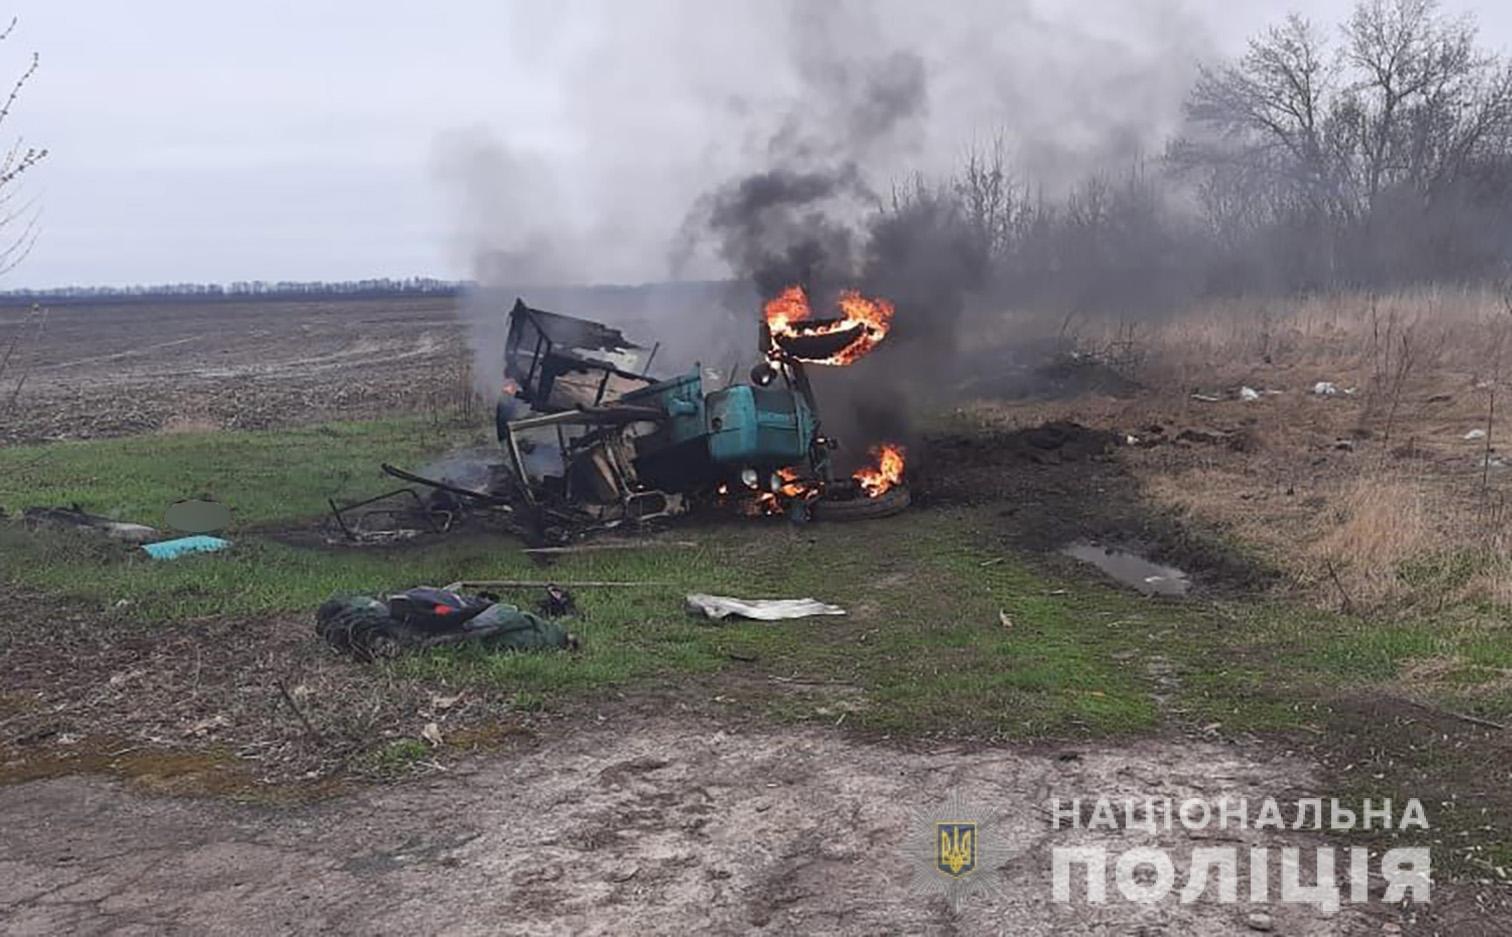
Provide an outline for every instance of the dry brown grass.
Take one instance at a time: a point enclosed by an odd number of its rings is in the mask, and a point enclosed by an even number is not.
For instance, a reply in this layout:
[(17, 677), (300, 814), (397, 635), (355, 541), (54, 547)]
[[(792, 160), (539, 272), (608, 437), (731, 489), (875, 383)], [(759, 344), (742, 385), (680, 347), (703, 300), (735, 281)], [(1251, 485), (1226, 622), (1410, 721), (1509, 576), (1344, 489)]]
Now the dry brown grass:
[[(1238, 453), (1219, 446), (1162, 446), (1128, 451), (1126, 458), (1154, 501), (1254, 546), (1320, 602), (1371, 610), (1464, 600), (1512, 604), (1512, 468), (1496, 468), (1497, 452), (1512, 445), (1512, 297), (1487, 289), (1433, 287), (1388, 294), (1337, 294), (1295, 299), (1243, 299), (1213, 303), (1156, 321), (1131, 322), (1113, 317), (1008, 317), (1000, 329), (1019, 340), (1059, 333), (1089, 351), (1111, 350), (1147, 390), (1132, 401), (1089, 398), (1057, 404), (992, 405), (993, 422), (1023, 425), (1052, 414), (1131, 432), (1156, 422), (1174, 433), (1188, 427), (1248, 434), (1258, 448)], [(1232, 399), (1242, 385), (1267, 393), (1257, 402)], [(1323, 380), (1349, 392), (1325, 398), (1311, 392)], [(1457, 563), (1455, 575), (1416, 575), (1422, 567), (1436, 568)], [(1196, 391), (1226, 398), (1216, 403), (1193, 399)], [(1489, 431), (1489, 441), (1465, 439), (1475, 429)]]
[(1366, 475), (1343, 487), (1332, 504), (1316, 519), (1317, 537), (1302, 551), (1306, 557), (1322, 566), (1333, 584), (1343, 590), (1349, 604), (1360, 602), (1371, 605), (1397, 597), (1403, 580), (1401, 572), (1404, 563), (1447, 547), (1445, 532), (1432, 523), (1425, 490), (1416, 482), (1387, 475)]

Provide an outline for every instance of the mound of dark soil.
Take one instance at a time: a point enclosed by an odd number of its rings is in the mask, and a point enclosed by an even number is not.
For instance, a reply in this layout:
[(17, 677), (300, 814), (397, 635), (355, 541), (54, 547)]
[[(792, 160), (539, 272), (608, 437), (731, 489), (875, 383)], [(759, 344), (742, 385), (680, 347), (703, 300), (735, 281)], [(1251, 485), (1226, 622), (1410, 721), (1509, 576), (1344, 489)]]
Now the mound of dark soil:
[(1074, 542), (1087, 541), (1126, 547), (1157, 562), (1183, 568), (1200, 587), (1225, 591), (1246, 591), (1265, 587), (1274, 576), (1209, 531), (1195, 529), (1144, 498), (1138, 482), (1123, 464), (1117, 453), (1127, 436), (1117, 430), (1091, 428), (1071, 421), (1052, 421), (1037, 426), (1005, 432), (942, 435), (928, 439), (912, 483), (917, 504), (928, 506), (969, 506), (991, 519), (993, 533), (1011, 548), (1051, 554)]

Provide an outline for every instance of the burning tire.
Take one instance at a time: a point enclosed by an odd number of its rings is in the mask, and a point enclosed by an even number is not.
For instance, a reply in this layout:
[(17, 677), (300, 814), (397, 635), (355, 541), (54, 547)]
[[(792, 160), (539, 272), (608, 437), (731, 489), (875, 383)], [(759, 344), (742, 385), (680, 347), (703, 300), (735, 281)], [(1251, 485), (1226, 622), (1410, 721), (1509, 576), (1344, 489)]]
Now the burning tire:
[(903, 512), (911, 503), (911, 495), (907, 485), (898, 485), (875, 497), (857, 497), (845, 499), (820, 498), (812, 504), (813, 518), (818, 521), (839, 522), (856, 521), (887, 517)]

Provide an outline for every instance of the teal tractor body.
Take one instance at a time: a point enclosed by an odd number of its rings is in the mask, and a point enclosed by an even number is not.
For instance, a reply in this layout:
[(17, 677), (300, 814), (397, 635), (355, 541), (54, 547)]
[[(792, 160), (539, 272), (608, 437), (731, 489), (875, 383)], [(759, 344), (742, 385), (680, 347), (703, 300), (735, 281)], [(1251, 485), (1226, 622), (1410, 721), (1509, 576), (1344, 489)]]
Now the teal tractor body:
[(647, 482), (670, 490), (743, 481), (748, 486), (751, 472), (764, 484), (776, 470), (808, 464), (819, 428), (813, 408), (801, 393), (789, 387), (763, 387), (738, 383), (705, 393), (701, 376), (696, 372), (633, 391), (620, 399), (624, 405), (654, 407), (667, 415), (657, 430), (636, 439), (636, 467)]
[(530, 504), (569, 515), (585, 512), (609, 521), (616, 513), (632, 518), (681, 512), (690, 498), (738, 489), (772, 493), (781, 487), (780, 473), (818, 480), (828, 468), (812, 397), (800, 371), (760, 370), (751, 383), (727, 383), (715, 390), (706, 389), (702, 369), (660, 381), (648, 373), (657, 351), (633, 344), (614, 328), (535, 309), (518, 300), (510, 315), (505, 361), (505, 392), (498, 405), (498, 437), (510, 454), (516, 490)]

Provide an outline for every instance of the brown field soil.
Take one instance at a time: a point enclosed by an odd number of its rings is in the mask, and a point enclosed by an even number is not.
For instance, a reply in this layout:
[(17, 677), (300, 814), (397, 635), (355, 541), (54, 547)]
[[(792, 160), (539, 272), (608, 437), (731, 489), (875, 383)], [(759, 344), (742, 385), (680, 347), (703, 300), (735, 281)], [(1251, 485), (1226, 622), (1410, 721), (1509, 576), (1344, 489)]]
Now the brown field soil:
[(469, 356), (463, 346), (453, 299), (326, 300), (310, 302), (143, 303), (57, 306), (35, 315), (27, 308), (0, 307), (0, 354), (17, 337), (16, 350), (0, 380), (0, 444), (205, 429), (263, 429), (337, 418), (359, 418), (455, 407), (470, 396)]

